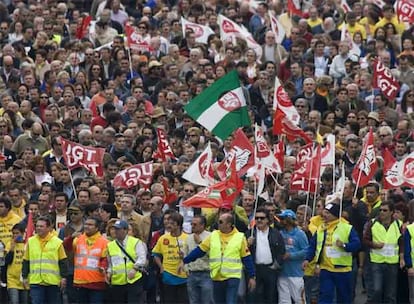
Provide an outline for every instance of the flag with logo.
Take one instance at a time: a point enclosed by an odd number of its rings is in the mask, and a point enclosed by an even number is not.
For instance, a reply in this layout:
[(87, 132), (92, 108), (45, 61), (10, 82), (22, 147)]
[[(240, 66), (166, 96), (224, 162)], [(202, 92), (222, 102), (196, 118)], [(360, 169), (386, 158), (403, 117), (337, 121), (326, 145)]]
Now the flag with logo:
[(196, 42), (199, 43), (207, 44), (207, 40), (210, 35), (214, 34), (214, 31), (208, 26), (202, 25), (188, 21), (183, 17), (181, 17), (181, 22), (183, 34), (183, 37), (185, 37), (186, 32), (189, 28), (190, 29), (194, 32)]
[(126, 23), (125, 28), (125, 33), (127, 40), (128, 47), (133, 50), (135, 50), (139, 52), (150, 52), (154, 49), (150, 46), (149, 42), (144, 39), (140, 34), (136, 32), (135, 27), (132, 26)]
[(414, 23), (414, 0), (397, 0), (395, 3), (394, 7), (398, 17), (401, 22), (407, 22), (410, 24)]
[(262, 55), (262, 49), (261, 45), (256, 42), (250, 32), (230, 19), (220, 14), (219, 14), (218, 18), (218, 22), (220, 29), (220, 35), (222, 41), (231, 41), (236, 44), (236, 38), (243, 40), (247, 43), (247, 47), (254, 50), (259, 59)]
[(392, 74), (389, 68), (384, 65), (378, 57), (373, 60), (372, 66), (373, 68), (373, 84), (374, 88), (379, 88), (384, 95), (390, 100), (393, 101), (397, 95), (400, 90), (400, 86), (398, 82)]
[(318, 189), (320, 173), (321, 149), (319, 145), (315, 148), (313, 143), (310, 143), (302, 148), (298, 153), (296, 159), (295, 170), (292, 175), (291, 180), (291, 184), (290, 189), (300, 191), (308, 191), (315, 194)]
[(274, 155), (275, 157), (278, 162), (281, 169), (283, 172), (284, 165), (285, 147), (284, 143), (281, 139), (276, 145), (275, 143), (273, 147)]
[(335, 164), (335, 135), (331, 134), (328, 134), (326, 138), (325, 146), (322, 148), (321, 153), (321, 158), (322, 158), (321, 162), (321, 166), (325, 167), (328, 166), (334, 166)]
[(264, 136), (262, 128), (256, 124), (255, 126), (256, 158), (256, 163), (260, 163), (263, 166), (266, 173), (282, 173), (282, 170), (278, 162), (273, 153), (269, 147)]
[(371, 127), (366, 141), (365, 141), (363, 149), (359, 159), (353, 170), (352, 175), (354, 181), (358, 187), (362, 187), (368, 184), (372, 179), (377, 169), (376, 152), (375, 154), (374, 137), (372, 127)]
[(153, 162), (147, 162), (146, 163), (142, 163), (131, 166), (121, 171), (114, 177), (113, 184), (114, 188), (123, 188), (127, 189), (132, 188), (138, 185), (142, 185), (145, 189), (149, 188), (152, 182), (153, 170)]
[(307, 143), (311, 143), (312, 139), (299, 127), (287, 117), (287, 116), (280, 108), (276, 108), (273, 119), (273, 135), (280, 135), (285, 134), (288, 140), (292, 141), (299, 137), (303, 138)]
[(185, 179), (196, 185), (207, 186), (214, 184), (214, 171), (212, 165), (212, 154), (210, 142), (209, 141), (205, 149), (191, 165), (182, 176)]
[(385, 189), (391, 189), (401, 187), (405, 187), (414, 188), (414, 151), (399, 161), (396, 161), (390, 151), (387, 149), (383, 153), (384, 165), (383, 172), (384, 170), (383, 183)]
[(300, 116), (293, 104), (289, 96), (281, 84), (279, 79), (276, 75), (275, 79), (273, 104), (273, 108), (275, 111), (278, 110), (282, 111), (290, 121), (294, 123), (296, 125), (298, 125), (300, 121)]
[(167, 137), (165, 130), (161, 129), (162, 128), (157, 128), (157, 150), (153, 153), (153, 158), (158, 159), (160, 159), (165, 162), (165, 161), (170, 160), (170, 159), (175, 160), (176, 158), (168, 142)]
[(303, 17), (303, 13), (302, 11), (301, 4), (300, 0), (288, 0), (287, 3), (287, 7), (288, 11), (291, 15), (295, 15), (301, 17)]
[(235, 130), (240, 127), (246, 126), (250, 126), (250, 119), (248, 113), (246, 102), (240, 83), (237, 71), (234, 70), (221, 78), (205, 89), (202, 93), (192, 100), (185, 107), (186, 112), (195, 120), (204, 127), (218, 137), (224, 140)]
[(268, 11), (272, 30), (275, 35), (275, 39), (276, 43), (281, 44), (285, 37), (286, 32), (285, 31), (284, 27), (282, 25), (278, 20), (276, 16), (270, 10)]

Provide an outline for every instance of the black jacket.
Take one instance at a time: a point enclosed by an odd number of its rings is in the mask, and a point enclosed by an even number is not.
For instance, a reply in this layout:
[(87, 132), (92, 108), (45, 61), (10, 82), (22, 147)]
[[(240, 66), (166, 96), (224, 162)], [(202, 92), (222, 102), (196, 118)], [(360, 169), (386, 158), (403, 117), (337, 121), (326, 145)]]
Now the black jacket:
[[(277, 229), (270, 227), (269, 228), (268, 239), (271, 251), (273, 264), (275, 260), (280, 264), (278, 265), (282, 265), (283, 261), (282, 257), (285, 253), (285, 247), (284, 240), (280, 233)], [(257, 231), (257, 227), (253, 227), (253, 237), (256, 241), (248, 248), (250, 249), (253, 260), (255, 263), (256, 253)], [(246, 238), (249, 238), (251, 235), (251, 230), (249, 230), (246, 234)]]

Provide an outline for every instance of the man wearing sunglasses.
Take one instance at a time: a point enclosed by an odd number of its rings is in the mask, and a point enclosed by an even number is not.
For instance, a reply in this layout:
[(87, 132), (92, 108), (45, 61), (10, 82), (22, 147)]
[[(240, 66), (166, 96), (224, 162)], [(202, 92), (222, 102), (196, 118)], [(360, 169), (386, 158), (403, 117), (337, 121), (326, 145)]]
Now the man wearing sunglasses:
[(278, 230), (275, 228), (270, 227), (270, 219), (272, 215), (265, 208), (258, 208), (255, 214), (255, 227), (247, 233), (249, 246), (256, 269), (256, 275), (257, 289), (247, 297), (251, 297), (251, 302), (264, 303), (277, 303), (277, 293), (275, 288), (277, 280), (278, 272), (276, 271), (280, 270), (282, 259), (285, 253), (285, 245), (282, 237)]

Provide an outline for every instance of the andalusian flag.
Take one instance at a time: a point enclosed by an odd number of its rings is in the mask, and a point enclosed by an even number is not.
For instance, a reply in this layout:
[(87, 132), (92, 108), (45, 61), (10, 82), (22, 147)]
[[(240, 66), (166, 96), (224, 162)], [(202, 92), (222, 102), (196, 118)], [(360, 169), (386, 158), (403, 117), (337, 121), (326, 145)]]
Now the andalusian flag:
[(204, 90), (201, 94), (192, 100), (184, 107), (187, 113), (200, 124), (215, 135), (224, 140), (235, 130), (240, 127), (251, 125), (247, 109), (246, 103), (240, 83), (238, 75), (236, 71), (232, 71), (218, 80), (209, 87)]

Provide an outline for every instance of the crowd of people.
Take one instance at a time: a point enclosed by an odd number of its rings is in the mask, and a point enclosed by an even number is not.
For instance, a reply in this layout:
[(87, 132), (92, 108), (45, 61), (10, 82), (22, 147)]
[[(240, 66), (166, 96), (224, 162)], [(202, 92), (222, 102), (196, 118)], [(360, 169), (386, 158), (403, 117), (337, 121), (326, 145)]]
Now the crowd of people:
[[(411, 187), (383, 188), (383, 151), (390, 151), (397, 161), (404, 159), (414, 151), (414, 25), (399, 20), (392, 1), (332, 1), (174, 0), (163, 1), (107, 0), (43, 0), (3, 0), (0, 4), (0, 236), (1, 304), (105, 303), (351, 303), (363, 295), (355, 288), (359, 283), (368, 303), (414, 303), (414, 193)], [(254, 142), (254, 122), (261, 126), (269, 146), (283, 141), (285, 149), (282, 173), (266, 177), (264, 193), (256, 193), (256, 178), (243, 176), (244, 188), (234, 201), (225, 201), (216, 209), (186, 207), (182, 203), (204, 188), (181, 177), (210, 142), (214, 167), (229, 155), (234, 137), (220, 139), (185, 112), (185, 106), (217, 80), (235, 69), (238, 74), (252, 125), (243, 129), (250, 141)], [(297, 154), (305, 144), (305, 139), (272, 135), (276, 77), (280, 80), (300, 117), (299, 126), (315, 144), (324, 145), (329, 134), (335, 135), (335, 166), (325, 167), (315, 194), (289, 189)], [(86, 146), (105, 148), (103, 177), (93, 175), (82, 168), (68, 169), (61, 146), (62, 138)], [(378, 169), (372, 181), (360, 188), (351, 177), (370, 128), (374, 132)], [(154, 161), (153, 182), (147, 187), (138, 185), (128, 189), (113, 186), (113, 179), (123, 168)], [(379, 60), (400, 85), (395, 99), (374, 83), (373, 59)], [(249, 42), (239, 36), (221, 40), (220, 14), (248, 31), (261, 48), (248, 48)], [(176, 159), (160, 160), (153, 157), (157, 147), (157, 127), (164, 130)], [(343, 166), (347, 177), (342, 195), (338, 196), (333, 189)], [(210, 27), (212, 34), (203, 42), (204, 31), (196, 27), (182, 28), (182, 20)], [(272, 28), (269, 11), (276, 16), (286, 36)], [(136, 47), (129, 47), (127, 29), (133, 28)], [(412, 178), (413, 161), (405, 169)]]

